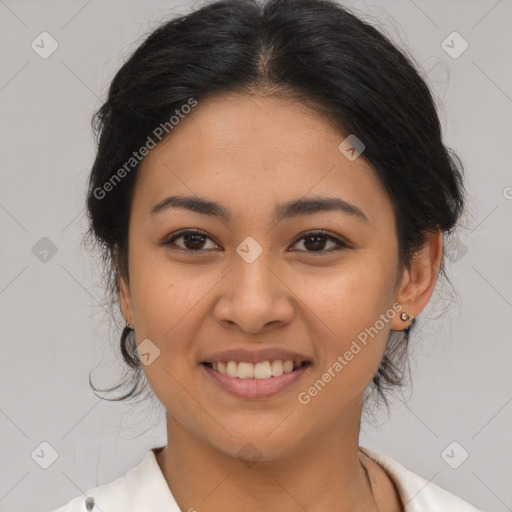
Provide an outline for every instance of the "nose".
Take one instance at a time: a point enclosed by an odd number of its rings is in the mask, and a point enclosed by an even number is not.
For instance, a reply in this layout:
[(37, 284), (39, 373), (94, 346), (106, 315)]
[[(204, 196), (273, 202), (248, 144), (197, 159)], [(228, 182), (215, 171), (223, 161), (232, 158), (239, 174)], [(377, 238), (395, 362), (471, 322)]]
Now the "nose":
[(214, 316), (218, 323), (230, 328), (237, 327), (245, 332), (254, 334), (281, 327), (290, 322), (294, 315), (293, 293), (288, 284), (279, 274), (277, 267), (264, 255), (266, 251), (250, 264), (242, 259), (234, 263), (234, 268), (224, 277), (219, 285), (219, 291), (220, 295), (214, 307)]

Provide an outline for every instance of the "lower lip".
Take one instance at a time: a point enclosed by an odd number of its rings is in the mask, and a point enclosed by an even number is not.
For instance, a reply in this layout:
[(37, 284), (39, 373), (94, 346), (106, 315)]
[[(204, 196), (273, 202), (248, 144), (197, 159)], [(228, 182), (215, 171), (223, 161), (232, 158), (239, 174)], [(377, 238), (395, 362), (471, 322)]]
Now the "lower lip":
[(201, 364), (209, 377), (222, 389), (235, 396), (242, 398), (267, 398), (277, 394), (293, 386), (310, 367), (310, 364), (304, 365), (292, 372), (284, 373), (280, 376), (266, 379), (243, 379), (236, 377), (229, 377), (215, 371), (206, 365)]

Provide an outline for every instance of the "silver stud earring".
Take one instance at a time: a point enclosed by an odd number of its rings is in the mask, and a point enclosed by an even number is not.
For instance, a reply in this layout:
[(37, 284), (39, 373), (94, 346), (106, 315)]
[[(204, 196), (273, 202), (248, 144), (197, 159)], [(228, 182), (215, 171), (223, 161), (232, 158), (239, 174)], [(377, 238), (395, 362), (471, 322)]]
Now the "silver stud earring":
[(400, 316), (401, 320), (405, 322), (409, 320), (411, 321), (410, 325), (406, 328), (405, 329), (406, 332), (408, 332), (410, 328), (411, 328), (415, 321), (415, 317), (413, 316), (409, 316), (406, 312), (402, 312)]

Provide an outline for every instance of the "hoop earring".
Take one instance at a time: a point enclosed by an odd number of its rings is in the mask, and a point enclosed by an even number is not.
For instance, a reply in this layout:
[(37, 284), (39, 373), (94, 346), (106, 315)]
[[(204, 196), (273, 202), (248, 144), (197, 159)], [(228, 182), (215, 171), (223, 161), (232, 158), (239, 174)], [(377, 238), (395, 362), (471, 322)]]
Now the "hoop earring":
[(124, 359), (132, 368), (137, 369), (140, 367), (140, 360), (136, 354), (134, 337), (131, 336), (131, 334), (134, 330), (127, 321), (122, 331), (119, 343), (121, 353)]

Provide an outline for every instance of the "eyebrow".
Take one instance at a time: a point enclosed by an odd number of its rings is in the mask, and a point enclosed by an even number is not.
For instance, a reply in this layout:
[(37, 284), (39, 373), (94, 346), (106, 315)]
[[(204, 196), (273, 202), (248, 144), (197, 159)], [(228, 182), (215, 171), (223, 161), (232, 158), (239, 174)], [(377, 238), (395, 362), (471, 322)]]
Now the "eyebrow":
[[(365, 222), (369, 222), (368, 218), (362, 210), (354, 205), (339, 198), (335, 197), (314, 196), (306, 198), (292, 200), (275, 206), (274, 219), (277, 222), (281, 220), (324, 211), (338, 211), (355, 217)], [(150, 211), (150, 217), (173, 208), (183, 208), (201, 214), (209, 216), (217, 217), (227, 222), (231, 220), (232, 216), (231, 212), (224, 206), (218, 203), (195, 196), (183, 196), (173, 195), (165, 198), (153, 206)]]

